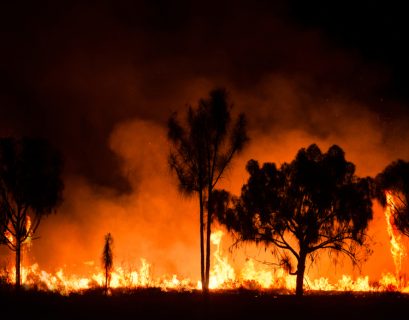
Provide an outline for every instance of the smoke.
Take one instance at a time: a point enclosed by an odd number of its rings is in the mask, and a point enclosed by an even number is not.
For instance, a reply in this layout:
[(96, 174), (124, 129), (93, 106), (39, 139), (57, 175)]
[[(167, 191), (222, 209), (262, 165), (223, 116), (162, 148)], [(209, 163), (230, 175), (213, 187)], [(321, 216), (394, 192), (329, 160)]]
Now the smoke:
[(139, 120), (130, 120), (115, 127), (110, 138), (109, 145), (122, 159), (122, 171), (129, 181), (134, 191), (130, 194), (118, 195), (108, 188), (92, 188), (83, 178), (72, 178), (68, 180), (65, 195), (67, 199), (57, 215), (49, 217), (41, 227), (41, 237), (33, 248), (33, 254), (47, 266), (57, 268), (62, 261), (68, 265), (92, 261), (99, 267), (102, 249), (101, 245), (104, 234), (110, 232), (114, 239), (114, 263), (124, 268), (139, 268), (141, 257), (153, 264), (154, 271), (158, 274), (177, 274), (192, 275), (191, 271), (198, 269), (198, 260), (186, 258), (193, 256), (199, 246), (196, 227), (196, 210), (192, 200), (180, 196), (167, 166), (167, 153), (166, 130), (151, 122)]
[[(155, 274), (174, 273), (199, 279), (199, 246), (197, 201), (178, 194), (176, 177), (169, 172), (167, 161), (169, 146), (166, 136), (166, 120), (174, 110), (182, 117), (188, 105), (194, 105), (215, 86), (226, 86), (234, 106), (233, 113), (243, 112), (248, 116), (250, 143), (242, 154), (235, 158), (220, 185), (238, 195), (247, 178), (244, 165), (250, 159), (281, 164), (292, 160), (299, 149), (316, 142), (323, 152), (334, 143), (345, 149), (347, 160), (355, 162), (359, 176), (375, 175), (396, 158), (409, 159), (407, 113), (401, 103), (384, 95), (384, 86), (389, 83), (391, 75), (386, 67), (366, 60), (356, 51), (340, 48), (317, 29), (305, 29), (294, 23), (282, 4), (270, 6), (183, 6), (181, 10), (164, 5), (101, 2), (98, 6), (75, 4), (40, 9), (36, 7), (16, 15), (12, 6), (5, 11), (16, 19), (5, 18), (5, 49), (0, 54), (0, 135), (32, 135), (45, 137), (60, 148), (65, 158), (65, 200), (58, 213), (43, 220), (27, 260), (36, 261), (48, 271), (66, 265), (71, 270), (83, 270), (89, 261), (100, 264), (104, 235), (110, 231), (114, 239), (114, 264), (126, 267), (138, 266), (141, 256), (152, 262)], [(382, 212), (377, 205), (370, 231), (375, 237), (374, 254), (363, 269), (377, 278), (381, 272), (393, 270)], [(333, 274), (332, 265), (323, 259), (311, 272)], [(232, 257), (239, 265), (244, 252), (237, 252)], [(35, 19), (32, 11), (37, 12), (42, 24)]]
[[(66, 181), (65, 202), (57, 214), (43, 221), (39, 231), (41, 238), (34, 242), (31, 254), (40, 264), (52, 269), (60, 267), (64, 263), (72, 269), (84, 270), (84, 262), (93, 260), (98, 267), (103, 243), (103, 235), (110, 231), (115, 239), (114, 260), (116, 264), (125, 268), (138, 267), (142, 256), (152, 263), (155, 274), (177, 274), (197, 279), (199, 271), (198, 210), (196, 199), (183, 196), (178, 193), (176, 177), (170, 173), (167, 163), (169, 144), (166, 138), (166, 126), (162, 123), (135, 118), (120, 122), (112, 129), (107, 145), (120, 160), (120, 171), (130, 184), (132, 192), (120, 195), (111, 188), (94, 185), (80, 176), (70, 176)], [(234, 115), (243, 110), (249, 118), (250, 142), (244, 152), (234, 159), (220, 186), (236, 194), (240, 193), (241, 186), (248, 180), (244, 167), (247, 161), (252, 158), (261, 162), (273, 162), (280, 164), (291, 161), (300, 148), (316, 142), (324, 152), (333, 144), (338, 144), (345, 150), (347, 159), (356, 165), (358, 176), (374, 176), (390, 162), (398, 157), (407, 157), (408, 150), (400, 147), (400, 141), (386, 143), (388, 135), (380, 125), (376, 114), (364, 105), (338, 100), (318, 101), (311, 96), (297, 95), (298, 88), (297, 82), (270, 77), (253, 96), (230, 90), (230, 95), (234, 103)], [(372, 236), (374, 254), (363, 266), (362, 272), (376, 279), (384, 272), (393, 270), (393, 263), (389, 251), (389, 243), (382, 209), (375, 203), (375, 216), (368, 233)], [(323, 275), (335, 278), (344, 273), (357, 273), (346, 260), (337, 267), (334, 274), (333, 266), (325, 256), (309, 271), (311, 275)], [(239, 269), (246, 256), (271, 260), (270, 254), (258, 255), (259, 251), (252, 248), (243, 248), (233, 252), (230, 257)], [(191, 95), (197, 97), (192, 104), (200, 97), (203, 83), (194, 81)], [(228, 253), (229, 239), (225, 237), (224, 252)], [(195, 88), (198, 82), (200, 89)]]

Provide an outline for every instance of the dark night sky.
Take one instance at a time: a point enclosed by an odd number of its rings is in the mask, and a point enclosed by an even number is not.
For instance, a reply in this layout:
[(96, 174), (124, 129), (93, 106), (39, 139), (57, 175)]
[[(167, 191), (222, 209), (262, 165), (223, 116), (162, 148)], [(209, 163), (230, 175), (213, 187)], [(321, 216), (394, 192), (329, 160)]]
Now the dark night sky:
[[(323, 108), (321, 102), (334, 100), (362, 105), (378, 117), (380, 127), (389, 132), (403, 127), (408, 115), (409, 93), (408, 89), (409, 54), (406, 44), (408, 37), (409, 23), (402, 5), (389, 1), (274, 1), (260, 2), (248, 1), (216, 2), (164, 1), (30, 1), (3, 1), (0, 5), (0, 135), (33, 135), (46, 137), (61, 148), (65, 156), (67, 173), (85, 177), (92, 184), (112, 187), (118, 191), (129, 191), (129, 183), (120, 170), (121, 159), (109, 148), (109, 137), (116, 124), (131, 118), (148, 119), (163, 126), (171, 112), (183, 108), (206, 94), (209, 86), (221, 85), (248, 98), (263, 99), (263, 83), (270, 77), (282, 77), (295, 84), (305, 106), (290, 111), (298, 121), (285, 121), (273, 112), (267, 112), (271, 117), (258, 116), (257, 104), (250, 109), (232, 96), (238, 107), (249, 113), (250, 123), (258, 122), (261, 128), (279, 127), (284, 130), (298, 126), (314, 136), (325, 135), (327, 129), (308, 120), (314, 108)], [(352, 112), (345, 107), (341, 112)]]

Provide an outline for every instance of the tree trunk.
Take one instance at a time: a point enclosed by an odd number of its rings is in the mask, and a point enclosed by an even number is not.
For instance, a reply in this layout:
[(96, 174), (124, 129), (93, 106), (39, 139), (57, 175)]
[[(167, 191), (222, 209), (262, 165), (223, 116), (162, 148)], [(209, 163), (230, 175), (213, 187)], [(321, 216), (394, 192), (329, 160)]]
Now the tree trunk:
[(105, 271), (105, 294), (109, 293), (108, 292), (108, 269), (106, 266)]
[(206, 265), (205, 269), (206, 275), (205, 274), (206, 280), (206, 292), (207, 292), (209, 288), (210, 268), (210, 247), (211, 227), (211, 213), (212, 215), (211, 208), (212, 208), (211, 203), (211, 195), (212, 191), (210, 187), (208, 191), (207, 213), (207, 223), (206, 228), (207, 226), (206, 239)]
[(199, 195), (200, 215), (200, 245), (201, 265), (201, 276), (202, 290), (204, 290), (205, 284), (206, 283), (205, 279), (204, 264), (205, 266), (204, 255), (204, 212), (203, 195), (202, 190), (199, 190)]
[(19, 290), (21, 285), (21, 242), (17, 234), (16, 236), (16, 261), (15, 265), (16, 275), (16, 280), (15, 284), (16, 290)]
[(304, 291), (303, 288), (304, 275), (305, 269), (306, 257), (306, 253), (302, 252), (300, 252), (300, 254), (298, 262), (296, 278), (296, 296), (299, 296), (297, 297), (303, 296)]

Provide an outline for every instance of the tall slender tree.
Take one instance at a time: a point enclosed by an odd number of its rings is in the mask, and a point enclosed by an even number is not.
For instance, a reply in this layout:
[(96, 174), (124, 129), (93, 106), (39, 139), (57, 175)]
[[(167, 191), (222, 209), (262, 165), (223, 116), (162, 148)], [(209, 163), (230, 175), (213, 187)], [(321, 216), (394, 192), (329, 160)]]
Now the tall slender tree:
[[(281, 258), (281, 262), (288, 268), (291, 274), (296, 275), (296, 295), (303, 296), (303, 284), (307, 258), (315, 255), (325, 249), (332, 252), (346, 254), (354, 263), (358, 263), (362, 257), (358, 250), (366, 241), (365, 231), (372, 216), (372, 203), (374, 184), (371, 178), (360, 178), (355, 175), (355, 165), (345, 160), (343, 149), (335, 145), (330, 148), (327, 153), (322, 153), (314, 143), (306, 149), (301, 149), (291, 163), (285, 163), (278, 169), (274, 163), (265, 163), (261, 168), (256, 160), (250, 160), (247, 165), (247, 170), (250, 175), (248, 182), (242, 188), (241, 197), (231, 199), (226, 191), (217, 191), (214, 195), (217, 218), (236, 236), (238, 241), (249, 241), (273, 246)], [(293, 272), (292, 260), (296, 260), (296, 268)]]
[(244, 114), (240, 114), (233, 124), (230, 115), (231, 106), (228, 102), (226, 89), (214, 89), (210, 93), (208, 98), (199, 100), (197, 108), (189, 107), (184, 126), (179, 121), (176, 114), (172, 115), (168, 122), (168, 137), (172, 145), (169, 157), (169, 166), (178, 176), (180, 191), (189, 194), (197, 194), (199, 202), (200, 246), (201, 260), (201, 278), (203, 291), (208, 292), (210, 268), (210, 240), (212, 216), (212, 197), (213, 191), (228, 166), (235, 155), (242, 150), (248, 139), (246, 131), (246, 122)]
[(7, 245), (7, 239), (6, 237), (7, 233), (7, 228), (9, 221), (9, 216), (6, 209), (7, 209), (7, 207), (3, 207), (4, 205), (3, 201), (1, 201), (0, 204), (0, 245)]
[(399, 231), (404, 235), (409, 237), (409, 162), (400, 159), (390, 164), (375, 178), (381, 192), (380, 192), (378, 198), (383, 206), (387, 206), (386, 195), (387, 191), (393, 196), (394, 200), (391, 204), (394, 223)]
[(105, 239), (102, 257), (102, 262), (105, 273), (105, 295), (106, 293), (107, 295), (110, 282), (112, 269), (113, 269), (113, 251), (112, 253), (113, 239), (111, 233), (109, 233), (105, 235)]
[(62, 168), (62, 158), (59, 152), (46, 141), (42, 139), (25, 138), (21, 139), (9, 138), (1, 138), (0, 143), (0, 205), (2, 220), (3, 240), (11, 250), (15, 252), (16, 261), (15, 265), (16, 273), (16, 288), (20, 288), (21, 280), (21, 249), (25, 241), (33, 237), (42, 219), (55, 210), (62, 200), (63, 183), (61, 178)]

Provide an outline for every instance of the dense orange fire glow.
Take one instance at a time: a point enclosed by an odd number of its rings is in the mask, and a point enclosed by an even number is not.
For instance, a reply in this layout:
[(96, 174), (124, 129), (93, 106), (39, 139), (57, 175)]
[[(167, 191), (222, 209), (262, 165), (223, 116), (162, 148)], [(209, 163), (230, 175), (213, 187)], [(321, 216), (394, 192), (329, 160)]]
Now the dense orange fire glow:
[[(26, 230), (30, 231), (29, 232), (28, 236), (24, 242), (24, 246), (25, 245), (29, 247), (31, 244), (32, 232), (31, 228), (30, 230), (32, 224), (30, 216), (27, 215), (25, 220), (26, 222)], [(10, 231), (6, 230), (6, 231), (4, 234), (4, 235), (8, 240), (8, 241), (14, 245), (15, 243), (15, 239), (13, 235)], [(9, 228), (12, 229), (12, 227), (10, 224)]]
[(14, 238), (12, 234), (7, 230), (4, 234), (4, 235), (10, 243), (14, 243)]
[[(211, 235), (211, 240), (214, 246), (213, 261), (210, 278), (210, 286), (211, 290), (235, 289), (242, 288), (262, 290), (279, 290), (283, 293), (292, 293), (295, 289), (295, 277), (281, 268), (273, 269), (265, 265), (258, 263), (252, 259), (248, 259), (242, 269), (238, 273), (230, 264), (227, 257), (223, 255), (221, 248), (221, 242), (223, 235), (222, 230), (217, 230)], [(67, 275), (62, 268), (53, 274), (41, 270), (38, 264), (22, 268), (22, 274), (23, 284), (28, 288), (36, 288), (40, 290), (48, 290), (58, 292), (64, 295), (74, 292), (104, 286), (105, 277), (102, 269), (88, 277), (71, 274)], [(127, 288), (131, 289), (155, 287), (165, 291), (172, 290), (186, 290), (190, 291), (202, 288), (200, 281), (195, 282), (190, 279), (180, 279), (177, 275), (154, 277), (151, 271), (151, 265), (142, 257), (139, 270), (126, 270), (121, 267), (116, 267), (112, 273), (110, 287), (115, 288)], [(394, 291), (409, 292), (409, 283), (405, 284), (393, 274), (388, 273), (383, 275), (379, 281), (375, 282), (370, 281), (368, 276), (361, 276), (354, 280), (350, 275), (343, 275), (337, 282), (332, 283), (325, 277), (310, 279), (306, 274), (304, 284), (307, 291), (362, 291), (369, 292)], [(10, 282), (14, 281), (14, 269), (1, 271), (0, 276)], [(95, 263), (87, 261), (88, 266)]]
[(387, 230), (390, 240), (390, 248), (393, 259), (395, 265), (396, 273), (396, 277), (399, 278), (401, 273), (402, 265), (402, 261), (405, 255), (405, 249), (402, 243), (401, 236), (394, 227), (393, 222), (393, 211), (395, 206), (394, 197), (392, 193), (388, 192), (386, 194), (387, 202), (387, 206), (385, 212)]

